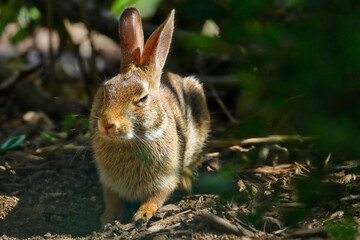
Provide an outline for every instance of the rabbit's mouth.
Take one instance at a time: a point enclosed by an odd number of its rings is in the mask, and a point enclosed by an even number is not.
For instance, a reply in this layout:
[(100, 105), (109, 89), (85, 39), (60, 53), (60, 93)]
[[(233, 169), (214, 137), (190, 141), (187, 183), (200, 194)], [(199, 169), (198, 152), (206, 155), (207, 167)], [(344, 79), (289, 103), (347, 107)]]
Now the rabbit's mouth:
[(118, 121), (114, 121), (104, 120), (102, 119), (98, 121), (98, 131), (99, 135), (107, 139), (116, 140), (129, 140), (134, 139), (134, 134), (131, 127), (126, 127), (123, 125)]
[(103, 134), (99, 132), (98, 131), (98, 135), (103, 138), (109, 140), (122, 142), (135, 140), (136, 139), (133, 133), (131, 133), (131, 132), (124, 135), (120, 134), (108, 135), (110, 134)]

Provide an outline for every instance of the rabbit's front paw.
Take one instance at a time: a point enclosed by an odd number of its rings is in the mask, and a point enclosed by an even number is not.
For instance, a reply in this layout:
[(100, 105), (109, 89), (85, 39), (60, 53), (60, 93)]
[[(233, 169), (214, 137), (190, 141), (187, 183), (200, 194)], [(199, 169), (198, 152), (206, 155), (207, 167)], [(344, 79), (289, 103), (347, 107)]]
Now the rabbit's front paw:
[(144, 203), (134, 215), (133, 217), (133, 221), (138, 225), (141, 225), (147, 222), (155, 213), (158, 208), (156, 205), (157, 204), (149, 203)]

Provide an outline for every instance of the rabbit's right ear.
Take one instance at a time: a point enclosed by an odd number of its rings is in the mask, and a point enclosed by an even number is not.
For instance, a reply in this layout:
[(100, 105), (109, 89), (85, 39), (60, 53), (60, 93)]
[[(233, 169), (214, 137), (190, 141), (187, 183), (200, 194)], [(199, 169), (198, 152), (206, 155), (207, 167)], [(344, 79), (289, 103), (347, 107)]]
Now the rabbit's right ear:
[(121, 53), (121, 71), (125, 69), (129, 64), (133, 64), (138, 65), (140, 64), (141, 57), (144, 45), (144, 39), (141, 18), (139, 11), (134, 7), (127, 7), (123, 12), (120, 18), (119, 26), (119, 30)]
[(174, 18), (175, 10), (172, 10), (170, 14), (164, 22), (153, 32), (147, 41), (145, 45), (144, 51), (141, 58), (141, 65), (146, 66), (154, 71), (161, 72), (165, 63), (168, 54), (173, 32), (174, 28)]

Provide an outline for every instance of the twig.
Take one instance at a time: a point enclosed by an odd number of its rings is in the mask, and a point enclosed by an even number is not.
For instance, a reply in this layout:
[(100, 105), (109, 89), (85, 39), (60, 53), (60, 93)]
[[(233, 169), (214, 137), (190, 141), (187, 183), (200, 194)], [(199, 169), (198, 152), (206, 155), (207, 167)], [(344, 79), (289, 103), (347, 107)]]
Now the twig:
[(227, 220), (213, 214), (209, 213), (204, 213), (201, 217), (202, 220), (207, 223), (212, 227), (220, 231), (233, 234), (240, 235), (241, 233), (239, 229), (233, 224), (231, 223)]
[(279, 230), (274, 231), (273, 233), (276, 235), (278, 235), (284, 232), (289, 228), (287, 227), (284, 228)]
[(53, 23), (53, 0), (47, 0), (46, 2), (47, 16), (47, 20), (46, 18), (47, 23), (49, 38), (49, 70), (50, 72), (49, 77), (50, 89), (53, 90), (54, 90), (55, 73), (54, 62), (53, 41), (52, 42)]
[(36, 164), (40, 164), (46, 161), (49, 161), (45, 158), (40, 156), (38, 156), (20, 151), (9, 151), (5, 153), (5, 157), (9, 158), (16, 161), (29, 162)]
[(33, 170), (38, 169), (44, 169), (49, 167), (46, 167), (54, 162), (52, 161), (48, 161), (37, 165), (30, 165), (23, 167), (15, 167), (11, 168), (14, 169), (16, 171)]
[(360, 201), (360, 195), (351, 195), (344, 197), (340, 199), (341, 201), (346, 202), (353, 202)]
[(83, 59), (82, 58), (80, 52), (79, 45), (73, 42), (73, 40), (65, 24), (65, 21), (63, 21), (63, 23), (64, 33), (66, 34), (66, 38), (69, 40), (70, 46), (75, 54), (82, 76), (85, 82), (85, 89), (90, 100), (91, 98), (92, 100), (92, 94), (91, 92), (89, 80), (88, 80), (90, 77), (86, 70)]
[(339, 166), (335, 166), (333, 167), (335, 172), (337, 172), (341, 170), (346, 170), (353, 169), (358, 167), (360, 162), (357, 158), (356, 160), (346, 161), (343, 162), (344, 165)]
[(295, 165), (299, 167), (305, 171), (309, 173), (310, 173), (310, 170), (309, 170), (301, 164), (300, 164), (296, 162), (295, 161)]
[(250, 138), (242, 140), (223, 140), (213, 141), (209, 143), (210, 147), (224, 147), (237, 145), (240, 146), (246, 146), (260, 144), (278, 143), (289, 142), (302, 142), (300, 143), (307, 141), (315, 139), (313, 137), (309, 137), (298, 135), (270, 135), (272, 136), (257, 138)]
[(177, 216), (179, 216), (192, 211), (193, 210), (189, 209), (187, 210), (186, 210), (182, 212), (175, 214), (174, 217)]
[(168, 218), (161, 219), (155, 222), (151, 223), (151, 226), (161, 225), (165, 222), (169, 221), (169, 218), (173, 219), (180, 216), (192, 211), (193, 210), (189, 209), (187, 210), (186, 210), (182, 212), (176, 214), (172, 216), (166, 217)]
[(237, 124), (240, 122), (234, 117), (233, 117), (227, 108), (224, 103), (219, 96), (212, 83), (213, 82), (208, 81), (208, 80), (201, 68), (202, 67), (197, 66), (197, 69), (200, 74), (202, 79), (204, 79), (204, 80), (208, 85), (217, 102), (225, 114), (229, 119), (232, 124)]
[(318, 229), (304, 229), (296, 231), (290, 234), (290, 237), (295, 238), (304, 238), (315, 237), (315, 236), (327, 238), (328, 237), (327, 232), (320, 228), (316, 228)]
[(295, 170), (295, 164), (281, 164), (283, 165), (278, 165), (273, 167), (271, 166), (265, 166), (261, 167), (251, 170), (251, 172), (267, 174), (286, 174), (291, 170)]
[(328, 165), (329, 161), (330, 161), (331, 155), (333, 153), (330, 152), (325, 160), (325, 161), (324, 165)]
[[(79, 3), (80, 8), (82, 17), (84, 22), (87, 29), (89, 42), (90, 42), (91, 52), (91, 54), (89, 62), (89, 66), (90, 76), (91, 81), (86, 81), (86, 78), (85, 80), (87, 85), (92, 85), (90, 84), (94, 83), (94, 78), (99, 75), (98, 74), (96, 63), (95, 50), (94, 44), (91, 35), (91, 29), (88, 17), (87, 10), (85, 2), (85, 0), (81, 0)], [(91, 100), (92, 98), (92, 96), (88, 96), (90, 97)]]
[(314, 139), (311, 137), (307, 137), (299, 135), (271, 135), (271, 136), (260, 138), (251, 138), (240, 141), (242, 146), (247, 145), (257, 144), (264, 143), (271, 143), (286, 142), (290, 142), (294, 141), (298, 142), (302, 142)]
[(250, 225), (251, 224), (246, 223), (239, 219), (239, 218), (236, 217), (234, 218), (237, 223), (238, 221), (238, 224), (243, 225), (250, 229), (251, 231), (248, 230), (246, 229), (248, 232), (249, 233), (245, 235), (250, 236), (250, 233), (253, 233), (250, 231), (256, 232), (258, 232), (258, 230)]

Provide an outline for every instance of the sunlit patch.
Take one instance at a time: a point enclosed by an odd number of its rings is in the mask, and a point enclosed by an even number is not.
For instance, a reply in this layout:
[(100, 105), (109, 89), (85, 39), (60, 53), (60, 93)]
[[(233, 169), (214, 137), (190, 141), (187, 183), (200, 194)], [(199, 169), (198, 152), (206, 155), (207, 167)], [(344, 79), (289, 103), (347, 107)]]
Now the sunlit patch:
[(6, 196), (0, 196), (0, 219), (3, 220), (7, 217), (12, 210), (18, 205), (19, 200), (20, 199), (14, 196), (12, 197)]
[(164, 136), (164, 128), (162, 124), (161, 127), (155, 130), (149, 131), (148, 130), (145, 134), (145, 138), (151, 141), (155, 141), (160, 138)]
[(121, 135), (117, 136), (121, 139), (128, 140), (130, 140), (134, 138), (134, 134), (131, 132), (130, 132), (125, 135)]

